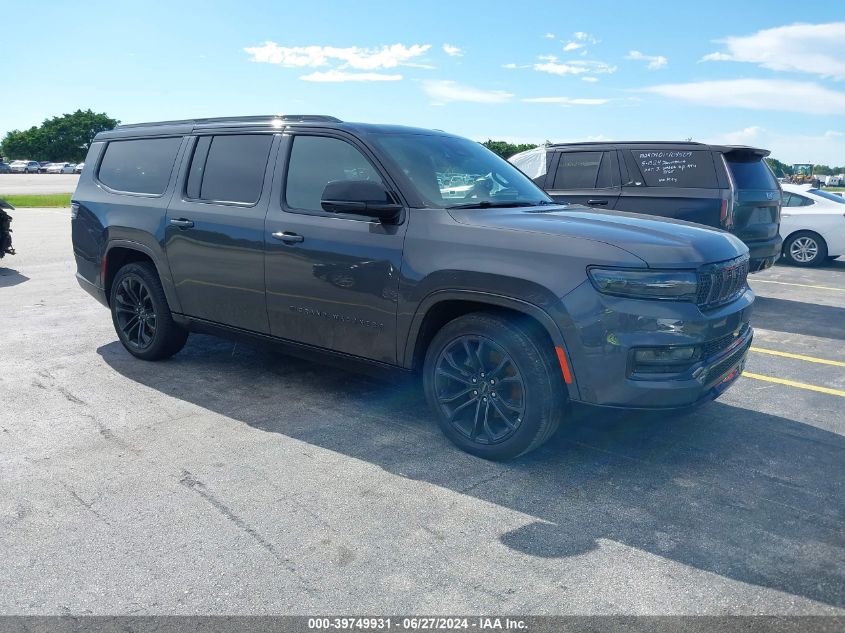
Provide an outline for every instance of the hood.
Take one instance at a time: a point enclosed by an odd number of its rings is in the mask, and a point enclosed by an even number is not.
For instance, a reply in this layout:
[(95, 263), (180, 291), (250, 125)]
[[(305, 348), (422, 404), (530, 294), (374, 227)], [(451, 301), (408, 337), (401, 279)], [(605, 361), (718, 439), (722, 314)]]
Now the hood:
[(556, 205), (535, 207), (492, 209), (467, 209), (451, 210), (450, 214), (459, 223), (518, 231), (557, 235), (605, 243), (626, 251), (644, 261), (652, 268), (696, 268), (703, 264), (729, 260), (749, 252), (743, 241), (727, 232), (684, 221), (610, 210), (601, 211), (578, 205)]

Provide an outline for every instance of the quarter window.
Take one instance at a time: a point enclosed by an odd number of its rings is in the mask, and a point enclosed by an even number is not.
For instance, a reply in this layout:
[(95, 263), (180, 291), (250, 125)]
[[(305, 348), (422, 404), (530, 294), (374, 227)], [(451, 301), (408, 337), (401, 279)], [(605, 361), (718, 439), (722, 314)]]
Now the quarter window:
[(119, 141), (113, 141), (108, 144), (98, 172), (98, 180), (111, 189), (126, 192), (159, 195), (166, 190), (172, 169), (182, 138), (178, 137), (169, 137)]
[(342, 140), (329, 137), (298, 135), (294, 137), (290, 156), (285, 193), (285, 201), (290, 208), (311, 211), (322, 211), (321, 202), (323, 190), (329, 182), (343, 180), (364, 180), (373, 181), (383, 185), (383, 181), (370, 162), (357, 148)]
[(187, 197), (201, 200), (253, 204), (257, 202), (261, 195), (268, 158), (273, 136), (269, 134), (254, 134), (250, 135), (233, 135), (205, 136), (198, 139), (191, 163), (186, 190)]
[(815, 202), (809, 198), (793, 193), (784, 192), (782, 206), (787, 207), (798, 207), (811, 205)]
[(711, 151), (695, 150), (668, 150), (657, 148), (630, 150), (648, 187), (714, 188), (719, 188)]

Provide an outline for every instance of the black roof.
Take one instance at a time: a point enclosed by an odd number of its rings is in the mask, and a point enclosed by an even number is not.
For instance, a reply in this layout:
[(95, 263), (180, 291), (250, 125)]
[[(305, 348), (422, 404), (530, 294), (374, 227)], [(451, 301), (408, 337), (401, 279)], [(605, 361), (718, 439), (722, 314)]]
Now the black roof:
[(228, 129), (250, 129), (255, 130), (278, 129), (290, 126), (315, 126), (339, 129), (347, 129), (363, 133), (396, 133), (452, 136), (442, 131), (394, 125), (358, 123), (349, 123), (332, 116), (325, 115), (299, 114), (297, 115), (264, 115), (203, 118), (167, 121), (126, 124), (118, 126), (112, 130), (99, 133), (94, 140), (148, 136), (182, 135), (200, 131)]

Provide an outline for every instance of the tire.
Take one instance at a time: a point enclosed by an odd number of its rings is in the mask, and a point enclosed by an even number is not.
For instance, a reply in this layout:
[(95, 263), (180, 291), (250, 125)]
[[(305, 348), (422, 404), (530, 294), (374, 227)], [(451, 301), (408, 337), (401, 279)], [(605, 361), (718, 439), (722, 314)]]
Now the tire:
[(476, 312), (459, 317), (448, 323), (435, 335), (427, 350), (423, 370), (423, 384), (426, 397), (444, 434), (462, 450), (485, 459), (506, 460), (525, 454), (539, 447), (553, 435), (568, 409), (568, 398), (560, 366), (550, 343), (540, 335), (533, 321), (491, 312)]
[(175, 323), (155, 267), (151, 263), (138, 262), (125, 265), (118, 272), (112, 284), (109, 303), (115, 329), (121, 342), (128, 352), (138, 358), (151, 361), (166, 359), (180, 351), (185, 345), (188, 334), (187, 330)]
[(784, 244), (783, 249), (784, 258), (792, 265), (803, 267), (812, 267), (822, 265), (826, 260), (828, 251), (826, 243), (820, 235), (811, 231), (800, 231), (791, 235)]

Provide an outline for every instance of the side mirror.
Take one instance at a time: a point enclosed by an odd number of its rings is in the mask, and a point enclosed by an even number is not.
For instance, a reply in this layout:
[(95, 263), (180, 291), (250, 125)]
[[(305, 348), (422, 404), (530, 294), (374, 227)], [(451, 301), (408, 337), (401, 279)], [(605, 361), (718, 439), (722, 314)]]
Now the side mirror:
[(383, 222), (395, 220), (403, 206), (395, 203), (388, 192), (378, 183), (365, 180), (357, 181), (339, 180), (327, 182), (321, 197), (321, 205), (324, 210), (330, 212), (354, 214), (376, 218)]

